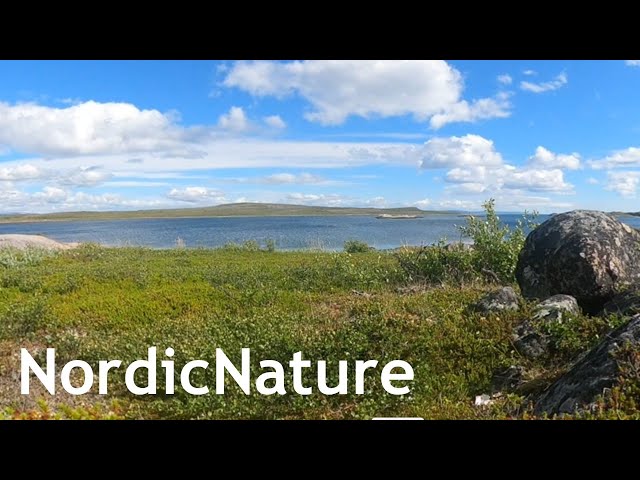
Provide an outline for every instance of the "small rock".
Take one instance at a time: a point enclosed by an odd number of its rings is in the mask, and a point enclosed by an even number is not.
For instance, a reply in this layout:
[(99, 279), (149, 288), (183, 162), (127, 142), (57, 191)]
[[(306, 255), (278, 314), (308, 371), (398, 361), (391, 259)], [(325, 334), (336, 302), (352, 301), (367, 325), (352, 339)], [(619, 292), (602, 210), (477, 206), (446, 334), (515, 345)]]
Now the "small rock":
[(549, 352), (550, 340), (548, 336), (543, 334), (536, 330), (536, 329), (529, 320), (527, 320), (515, 328), (512, 339), (514, 346), (518, 352), (525, 357), (531, 359), (539, 358)]
[(475, 396), (475, 400), (474, 405), (477, 406), (488, 406), (494, 403), (494, 402), (489, 395), (485, 394), (481, 395)]
[(580, 308), (575, 298), (571, 296), (562, 294), (558, 294), (548, 298), (534, 307), (534, 313), (532, 319), (535, 322), (562, 322), (563, 314), (580, 314)]
[(634, 316), (627, 324), (618, 328), (606, 336), (602, 342), (579, 359), (571, 369), (554, 383), (540, 396), (534, 408), (534, 412), (538, 415), (545, 413), (552, 414), (574, 413), (578, 409), (593, 402), (597, 396), (604, 393), (615, 384), (619, 370), (614, 354), (622, 347), (628, 345), (640, 349), (640, 314)]
[(515, 311), (519, 310), (520, 306), (519, 296), (515, 292), (512, 287), (503, 287), (499, 290), (488, 294), (478, 301), (475, 306), (476, 310), (485, 313), (508, 311)]
[(519, 386), (523, 381), (524, 367), (513, 365), (493, 375), (492, 382), (492, 392), (500, 392), (506, 390), (513, 390)]

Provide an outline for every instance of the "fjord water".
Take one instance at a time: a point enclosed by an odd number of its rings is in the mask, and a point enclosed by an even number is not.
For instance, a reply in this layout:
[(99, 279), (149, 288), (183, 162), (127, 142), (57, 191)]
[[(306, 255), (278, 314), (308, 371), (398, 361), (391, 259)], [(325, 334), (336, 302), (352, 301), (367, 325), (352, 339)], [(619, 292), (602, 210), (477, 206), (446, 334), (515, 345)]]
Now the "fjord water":
[[(229, 243), (241, 243), (248, 240), (254, 240), (264, 245), (267, 240), (274, 240), (278, 250), (314, 249), (341, 250), (345, 241), (353, 239), (361, 240), (378, 249), (388, 249), (406, 245), (428, 245), (443, 239), (447, 241), (469, 241), (461, 237), (458, 227), (466, 224), (466, 217), (456, 214), (444, 215), (430, 215), (416, 219), (378, 219), (372, 216), (353, 216), (247, 217), (185, 218), (159, 219), (138, 219), (95, 221), (62, 221), (4, 224), (0, 224), (0, 234), (18, 233), (43, 235), (61, 242), (94, 242), (109, 246), (142, 246), (154, 248), (172, 248), (180, 238), (186, 247), (219, 247)], [(521, 216), (517, 214), (503, 214), (499, 217), (505, 224), (513, 226)], [(640, 228), (640, 217), (621, 217), (622, 221), (634, 227)], [(548, 216), (542, 215), (537, 218), (538, 223), (544, 221)]]

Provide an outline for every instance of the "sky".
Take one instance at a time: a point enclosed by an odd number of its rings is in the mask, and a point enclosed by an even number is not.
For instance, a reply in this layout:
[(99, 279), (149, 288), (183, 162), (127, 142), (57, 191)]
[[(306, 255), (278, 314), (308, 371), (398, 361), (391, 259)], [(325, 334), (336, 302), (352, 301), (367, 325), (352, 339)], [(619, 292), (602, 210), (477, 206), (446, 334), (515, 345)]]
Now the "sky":
[(327, 61), (0, 61), (0, 213), (40, 213), (62, 211), (197, 207), (238, 202), (258, 202), (337, 206), (399, 207), (414, 206), (429, 210), (479, 210), (486, 199), (495, 198), (498, 211), (551, 213), (581, 208), (614, 211), (637, 211), (640, 181), (640, 60), (590, 61), (445, 61), (441, 60)]

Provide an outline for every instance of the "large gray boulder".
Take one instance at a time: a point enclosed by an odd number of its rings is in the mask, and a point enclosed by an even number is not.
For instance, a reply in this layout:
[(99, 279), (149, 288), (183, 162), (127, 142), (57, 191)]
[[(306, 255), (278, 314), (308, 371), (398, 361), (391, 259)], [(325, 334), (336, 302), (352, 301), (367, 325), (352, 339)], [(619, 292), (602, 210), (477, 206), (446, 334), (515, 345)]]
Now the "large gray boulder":
[(533, 411), (539, 415), (546, 413), (551, 415), (555, 414), (572, 413), (588, 404), (593, 402), (598, 395), (603, 394), (604, 388), (611, 388), (615, 384), (619, 370), (615, 354), (619, 349), (628, 346), (640, 349), (640, 315), (636, 315), (626, 324), (613, 331), (598, 345), (591, 350), (576, 363), (569, 371), (553, 384), (549, 388), (538, 400)]
[(516, 269), (516, 277), (525, 298), (543, 299), (556, 294), (567, 294), (575, 297), (582, 308), (588, 313), (595, 313), (617, 293), (629, 285), (640, 282), (640, 233), (609, 215), (598, 211), (577, 210), (553, 216), (530, 233), (520, 254)]

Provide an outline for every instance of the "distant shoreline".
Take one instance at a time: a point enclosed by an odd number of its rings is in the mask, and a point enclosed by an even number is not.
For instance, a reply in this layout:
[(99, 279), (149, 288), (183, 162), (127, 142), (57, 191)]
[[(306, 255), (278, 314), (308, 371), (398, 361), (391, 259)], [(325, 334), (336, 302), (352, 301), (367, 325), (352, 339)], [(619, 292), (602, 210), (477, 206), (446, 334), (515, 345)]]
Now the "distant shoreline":
[(461, 212), (447, 211), (424, 211), (415, 207), (395, 208), (359, 208), (337, 207), (319, 207), (299, 205), (273, 204), (260, 204), (245, 203), (222, 205), (211, 207), (179, 209), (91, 212), (72, 212), (41, 214), (21, 214), (0, 216), (0, 224), (38, 223), (74, 221), (100, 221), (123, 220), (164, 219), (210, 218), (268, 217), (335, 216), (376, 216), (383, 215), (432, 216), (458, 214)]

